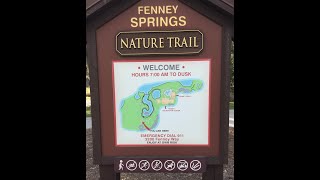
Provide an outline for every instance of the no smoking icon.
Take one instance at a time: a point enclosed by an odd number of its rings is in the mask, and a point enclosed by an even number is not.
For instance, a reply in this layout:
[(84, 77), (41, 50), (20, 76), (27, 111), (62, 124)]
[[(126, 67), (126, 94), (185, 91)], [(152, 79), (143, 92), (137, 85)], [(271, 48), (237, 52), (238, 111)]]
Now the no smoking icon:
[(190, 163), (190, 167), (193, 171), (197, 171), (201, 169), (201, 162), (198, 160), (194, 160)]

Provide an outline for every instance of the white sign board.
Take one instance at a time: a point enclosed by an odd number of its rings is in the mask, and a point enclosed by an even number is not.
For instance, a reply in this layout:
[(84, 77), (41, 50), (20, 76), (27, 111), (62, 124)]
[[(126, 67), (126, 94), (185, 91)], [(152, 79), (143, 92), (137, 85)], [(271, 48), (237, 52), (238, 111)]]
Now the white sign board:
[(209, 146), (210, 87), (211, 63), (210, 59), (176, 59), (174, 60), (121, 60), (113, 61), (113, 88), (114, 92), (115, 128), (116, 146)]

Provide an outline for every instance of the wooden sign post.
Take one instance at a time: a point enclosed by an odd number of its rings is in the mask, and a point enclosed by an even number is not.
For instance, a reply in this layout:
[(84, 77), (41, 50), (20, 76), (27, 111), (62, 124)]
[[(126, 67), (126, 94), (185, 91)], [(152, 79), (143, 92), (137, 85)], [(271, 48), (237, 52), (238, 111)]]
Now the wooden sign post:
[(100, 179), (120, 179), (120, 172), (140, 172), (203, 173), (203, 179), (223, 180), (223, 165), (228, 162), (229, 85), (230, 80), (229, 65), (233, 16), (227, 8), (206, 1), (168, 0), (114, 0), (101, 5), (97, 3), (87, 10), (87, 38), (88, 58), (91, 80), (92, 115), (93, 125), (93, 151), (94, 163), (100, 165)]

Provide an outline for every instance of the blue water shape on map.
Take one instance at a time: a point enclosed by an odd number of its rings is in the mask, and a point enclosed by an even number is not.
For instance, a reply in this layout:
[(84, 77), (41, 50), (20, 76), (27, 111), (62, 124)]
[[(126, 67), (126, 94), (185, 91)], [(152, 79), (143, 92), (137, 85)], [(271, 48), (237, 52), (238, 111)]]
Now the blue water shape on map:
[(163, 93), (167, 96), (170, 96), (172, 91), (170, 88), (169, 90), (167, 90)]
[(193, 81), (194, 80), (183, 80), (179, 81), (183, 86), (191, 86)]
[(139, 93), (138, 92), (135, 96), (135, 99), (140, 99)]
[(152, 92), (152, 96), (155, 100), (156, 99), (160, 98), (160, 90), (155, 90)]
[(151, 115), (154, 109), (153, 108), (152, 102), (149, 100), (148, 99), (149, 95), (148, 94), (145, 94), (144, 98), (143, 96), (143, 103), (147, 105), (148, 105), (149, 109), (148, 107), (148, 112), (144, 107), (143, 112), (144, 117), (146, 117), (150, 116), (150, 113)]
[(138, 92), (143, 92), (144, 94), (148, 94), (149, 92), (152, 88), (160, 85), (165, 83), (167, 82), (160, 82), (158, 83), (153, 83), (144, 85), (138, 89)]
[(120, 110), (122, 108), (124, 104), (124, 100), (121, 100), (120, 105)]

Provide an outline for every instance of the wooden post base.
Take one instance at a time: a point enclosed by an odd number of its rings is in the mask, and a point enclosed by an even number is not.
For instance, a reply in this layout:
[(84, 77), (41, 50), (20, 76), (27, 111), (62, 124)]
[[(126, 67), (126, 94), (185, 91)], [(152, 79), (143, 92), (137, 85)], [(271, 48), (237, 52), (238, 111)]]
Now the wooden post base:
[(202, 180), (223, 180), (223, 165), (207, 165), (207, 169), (205, 173), (203, 173), (202, 178)]
[(100, 180), (120, 180), (120, 173), (116, 173), (114, 170), (114, 166), (112, 165), (101, 165), (99, 166), (100, 176)]

